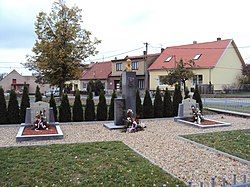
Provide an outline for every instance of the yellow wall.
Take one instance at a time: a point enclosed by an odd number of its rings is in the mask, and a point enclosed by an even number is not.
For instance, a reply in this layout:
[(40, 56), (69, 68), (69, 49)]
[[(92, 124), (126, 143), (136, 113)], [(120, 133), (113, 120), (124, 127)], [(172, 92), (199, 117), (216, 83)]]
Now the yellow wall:
[(219, 61), (217, 65), (212, 69), (211, 76), (211, 81), (213, 85), (214, 83), (214, 89), (217, 90), (223, 90), (223, 86), (226, 85), (231, 85), (237, 82), (237, 77), (242, 74), (242, 65), (240, 60), (235, 50), (234, 49), (232, 44), (231, 43), (228, 49), (227, 49), (222, 57)]
[[(237, 82), (237, 77), (242, 74), (241, 69), (242, 71), (242, 65), (240, 60), (236, 52), (231, 44), (230, 45), (229, 47), (228, 47), (215, 67), (216, 68), (206, 69), (195, 69), (193, 70), (194, 74), (199, 75), (203, 75), (203, 84), (207, 84), (211, 81), (212, 84), (214, 84), (214, 90), (223, 90), (223, 86), (226, 85), (231, 85)], [(159, 86), (158, 82), (159, 76), (163, 76), (168, 74), (166, 70), (154, 70), (149, 72), (150, 76), (150, 90), (155, 90), (158, 85), (161, 89), (165, 89), (167, 85), (161, 85)], [(191, 80), (187, 80), (185, 85), (189, 88), (194, 87)], [(174, 88), (168, 87), (170, 90)]]

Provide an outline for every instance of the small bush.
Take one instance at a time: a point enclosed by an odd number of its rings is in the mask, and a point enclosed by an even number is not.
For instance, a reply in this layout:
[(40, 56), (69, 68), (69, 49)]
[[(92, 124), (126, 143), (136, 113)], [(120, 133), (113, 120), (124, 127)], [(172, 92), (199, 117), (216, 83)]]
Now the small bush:
[(168, 89), (169, 88), (166, 88), (164, 96), (163, 105), (163, 116), (166, 117), (173, 117), (173, 102), (172, 102), (170, 93)]
[(6, 124), (8, 123), (7, 112), (6, 101), (4, 95), (4, 89), (3, 91), (2, 87), (0, 87), (0, 124)]
[(61, 105), (59, 107), (59, 121), (62, 122), (70, 122), (71, 120), (71, 109), (69, 103), (68, 96), (67, 94), (63, 94), (62, 97)]
[(53, 94), (51, 94), (50, 101), (49, 100), (50, 106), (51, 107), (53, 108), (54, 120), (57, 121), (58, 120), (57, 117), (57, 113), (58, 113), (56, 104), (55, 99)]
[(97, 120), (102, 121), (108, 120), (107, 119), (107, 106), (106, 99), (104, 93), (104, 92), (102, 89), (99, 96), (99, 102), (97, 106)]
[(21, 101), (20, 112), (20, 118), (22, 123), (26, 122), (25, 121), (26, 112), (26, 108), (29, 108), (30, 106), (29, 92), (28, 89), (27, 85), (25, 84), (23, 89), (23, 93)]
[(42, 97), (39, 86), (37, 85), (35, 93), (35, 102), (42, 101)]
[(110, 120), (114, 120), (114, 103), (116, 96), (117, 98), (116, 93), (114, 89), (113, 91), (110, 103), (109, 110), (109, 115), (108, 119)]
[(19, 106), (18, 103), (16, 94), (14, 90), (11, 90), (10, 95), (10, 97), (8, 105), (8, 120), (10, 124), (19, 124), (20, 122)]
[(75, 95), (75, 99), (73, 107), (73, 121), (78, 122), (83, 121), (83, 108), (80, 96), (80, 94), (79, 90), (77, 90)]
[(95, 107), (93, 99), (93, 95), (92, 92), (89, 92), (88, 95), (88, 97), (86, 101), (85, 116), (85, 120), (88, 121), (94, 121), (95, 119)]
[(163, 117), (163, 103), (162, 98), (161, 96), (159, 87), (157, 87), (155, 96), (154, 105), (154, 116), (155, 118), (159, 118)]
[(199, 104), (199, 108), (201, 112), (203, 108), (203, 106), (200, 94), (198, 89), (198, 85), (196, 85), (195, 88), (193, 96), (193, 99), (197, 101), (195, 102)]
[(153, 118), (154, 116), (154, 111), (151, 98), (148, 90), (146, 90), (143, 104), (143, 118)]
[(175, 87), (173, 99), (173, 114), (174, 116), (178, 116), (178, 112), (179, 104), (182, 103), (182, 97), (180, 89), (180, 87), (177, 83), (175, 86)]

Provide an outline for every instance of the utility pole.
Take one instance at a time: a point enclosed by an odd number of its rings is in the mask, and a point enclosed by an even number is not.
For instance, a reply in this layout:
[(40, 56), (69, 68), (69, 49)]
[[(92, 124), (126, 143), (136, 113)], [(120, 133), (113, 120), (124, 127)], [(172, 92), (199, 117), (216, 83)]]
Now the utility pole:
[(145, 42), (144, 44), (146, 49), (144, 55), (145, 53), (144, 58), (144, 68), (145, 78), (144, 82), (145, 86), (145, 90), (148, 90), (149, 88), (149, 74), (147, 69), (148, 69), (147, 57), (148, 53), (148, 44), (149, 46), (148, 42)]

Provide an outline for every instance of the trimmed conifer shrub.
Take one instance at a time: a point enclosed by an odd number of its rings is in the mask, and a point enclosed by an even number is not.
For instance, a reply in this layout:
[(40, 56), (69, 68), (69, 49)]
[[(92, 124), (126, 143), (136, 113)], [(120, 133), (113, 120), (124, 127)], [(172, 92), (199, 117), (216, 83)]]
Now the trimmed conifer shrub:
[(0, 124), (7, 124), (8, 122), (7, 112), (6, 101), (4, 95), (4, 91), (2, 87), (0, 87)]
[(42, 101), (42, 97), (39, 86), (37, 85), (35, 93), (35, 102)]
[(184, 99), (190, 98), (189, 91), (190, 90), (186, 87), (185, 86), (184, 95), (185, 93)]
[(97, 120), (99, 121), (103, 121), (107, 120), (107, 106), (106, 99), (104, 94), (104, 90), (101, 90), (99, 97), (99, 101), (97, 107)]
[(93, 80), (90, 80), (87, 85), (87, 92), (94, 92), (95, 88), (95, 84), (94, 84)]
[(159, 118), (163, 117), (163, 103), (162, 98), (161, 96), (159, 87), (157, 87), (155, 96), (154, 105), (154, 116), (155, 118)]
[(29, 92), (28, 89), (27, 85), (25, 84), (23, 89), (22, 100), (21, 98), (20, 113), (20, 117), (21, 123), (24, 123), (25, 122), (26, 108), (29, 108), (30, 106)]
[(20, 123), (20, 118), (19, 107), (16, 94), (14, 90), (11, 90), (10, 95), (8, 106), (8, 111), (7, 109), (8, 117), (8, 122), (11, 124), (16, 124)]
[(77, 90), (75, 96), (75, 98), (73, 106), (73, 121), (75, 122), (79, 122), (83, 121), (83, 108), (80, 96), (80, 94), (79, 90)]
[(196, 85), (195, 88), (193, 96), (193, 99), (197, 101), (195, 102), (199, 104), (199, 108), (201, 112), (203, 108), (203, 106), (201, 98), (198, 87), (198, 85)]
[(88, 96), (86, 101), (85, 116), (85, 120), (88, 121), (94, 121), (95, 119), (95, 107), (93, 99), (93, 95), (92, 92), (88, 92)]
[(173, 117), (173, 102), (172, 102), (170, 93), (168, 89), (169, 88), (166, 88), (163, 101), (163, 116), (166, 117)]
[(100, 80), (96, 80), (94, 84), (94, 87), (95, 91), (94, 89), (95, 95), (95, 96), (99, 96), (99, 95), (102, 89), (103, 91), (104, 89), (104, 85), (103, 84)]
[(58, 113), (56, 104), (55, 99), (53, 94), (51, 94), (50, 101), (49, 100), (50, 106), (51, 107), (53, 108), (54, 120), (57, 121), (58, 121), (57, 116)]
[(112, 95), (109, 108), (109, 112), (108, 119), (110, 120), (114, 120), (114, 103), (116, 96), (117, 98), (116, 93), (114, 89)]
[(148, 90), (146, 90), (143, 104), (143, 118), (153, 118), (154, 114), (154, 111), (151, 98)]
[(141, 119), (143, 116), (143, 111), (142, 104), (140, 96), (140, 94), (139, 90), (137, 90), (136, 95), (136, 111), (137, 117), (138, 115)]
[(69, 103), (68, 96), (67, 94), (63, 94), (62, 96), (61, 105), (59, 107), (59, 121), (62, 122), (70, 122), (71, 120), (71, 109)]
[(182, 97), (180, 89), (180, 87), (177, 83), (175, 86), (175, 87), (173, 99), (173, 114), (174, 116), (178, 116), (178, 112), (179, 104), (182, 103)]

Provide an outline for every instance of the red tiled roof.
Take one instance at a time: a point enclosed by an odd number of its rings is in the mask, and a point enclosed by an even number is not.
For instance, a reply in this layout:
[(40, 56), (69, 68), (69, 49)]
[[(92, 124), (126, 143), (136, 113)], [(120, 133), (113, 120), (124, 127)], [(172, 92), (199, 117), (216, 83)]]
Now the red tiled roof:
[(112, 70), (111, 61), (106, 61), (108, 62), (101, 62), (93, 64), (91, 67), (84, 72), (81, 78), (81, 80), (99, 79), (107, 79), (109, 75), (110, 75)]
[[(225, 50), (228, 46), (233, 40), (229, 39), (226, 40), (220, 40), (212, 42), (200, 43), (191, 44), (187, 45), (175, 46), (171, 47), (167, 47), (156, 60), (148, 69), (149, 70), (170, 69), (175, 67), (175, 62), (179, 62), (181, 58), (185, 62), (187, 62), (193, 59), (197, 54), (201, 54), (201, 56), (197, 59), (199, 60), (194, 60), (196, 68), (206, 68), (213, 67), (215, 66)], [(165, 62), (166, 59), (171, 56), (172, 56), (172, 58), (169, 62)]]

